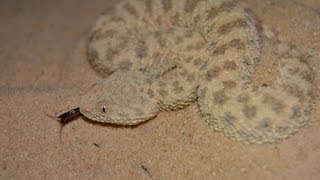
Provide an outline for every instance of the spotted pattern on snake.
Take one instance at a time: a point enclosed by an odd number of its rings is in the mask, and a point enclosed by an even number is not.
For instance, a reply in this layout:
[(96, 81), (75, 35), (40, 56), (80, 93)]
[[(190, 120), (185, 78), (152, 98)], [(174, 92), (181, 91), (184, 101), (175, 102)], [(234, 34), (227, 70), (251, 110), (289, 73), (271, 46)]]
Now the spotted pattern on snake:
[[(95, 121), (125, 125), (134, 125), (153, 118), (161, 111), (170, 110), (177, 110), (197, 101), (202, 117), (217, 131), (234, 140), (257, 144), (277, 142), (294, 134), (301, 127), (309, 121), (313, 107), (313, 86), (314, 74), (306, 62), (306, 57), (300, 54), (293, 46), (278, 40), (275, 34), (257, 31), (255, 18), (234, 0), (131, 0), (118, 2), (112, 9), (104, 14), (98, 19), (91, 32), (88, 44), (88, 54), (91, 65), (104, 79), (92, 87), (82, 98), (80, 104), (80, 110), (83, 115)], [(262, 52), (263, 44), (272, 44), (274, 57), (278, 59), (278, 73), (270, 84), (258, 86), (251, 83), (251, 78), (254, 73), (254, 66), (263, 56)]]

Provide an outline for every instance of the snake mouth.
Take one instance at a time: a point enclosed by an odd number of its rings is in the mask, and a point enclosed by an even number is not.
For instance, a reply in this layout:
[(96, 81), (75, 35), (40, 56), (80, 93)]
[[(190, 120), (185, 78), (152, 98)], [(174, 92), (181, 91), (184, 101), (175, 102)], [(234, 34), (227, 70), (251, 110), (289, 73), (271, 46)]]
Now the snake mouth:
[(88, 119), (95, 121), (104, 122), (109, 122), (107, 121), (111, 118), (108, 118), (108, 116), (104, 114), (103, 116), (99, 114), (95, 113), (93, 113), (90, 111), (83, 109), (80, 110), (82, 115)]
[(81, 109), (81, 114), (86, 118), (93, 121), (104, 123), (119, 125), (127, 126), (136, 125), (140, 124), (156, 117), (157, 115), (157, 113), (151, 114), (147, 116), (142, 117), (140, 116), (128, 118), (129, 117), (125, 116), (122, 117), (118, 115), (115, 117), (111, 116), (113, 115), (109, 115), (102, 113), (94, 113), (91, 111), (87, 111), (83, 109)]

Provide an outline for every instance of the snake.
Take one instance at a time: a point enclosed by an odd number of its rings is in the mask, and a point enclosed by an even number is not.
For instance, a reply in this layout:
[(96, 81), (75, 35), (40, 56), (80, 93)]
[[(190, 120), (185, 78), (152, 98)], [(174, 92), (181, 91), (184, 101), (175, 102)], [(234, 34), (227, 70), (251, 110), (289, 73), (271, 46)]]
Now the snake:
[[(202, 118), (216, 131), (233, 140), (255, 144), (274, 143), (287, 138), (294, 134), (309, 121), (312, 115), (314, 94), (313, 86), (314, 74), (304, 55), (299, 52), (296, 47), (280, 40), (272, 33), (268, 33), (262, 28), (258, 28), (258, 22), (245, 6), (235, 0), (125, 0), (115, 4), (100, 16), (93, 26), (88, 39), (87, 48), (88, 59), (93, 69), (102, 77), (100, 81), (94, 84), (81, 98), (78, 108), (69, 115), (80, 114), (91, 120), (103, 123), (123, 125), (136, 125), (154, 118), (162, 111), (179, 110), (193, 103), (197, 103)], [(266, 84), (256, 84), (251, 81), (257, 64), (265, 55), (263, 49), (267, 47), (275, 55), (270, 58), (275, 58), (277, 63), (277, 72), (271, 82)], [(59, 117), (63, 120), (69, 116), (68, 112)]]

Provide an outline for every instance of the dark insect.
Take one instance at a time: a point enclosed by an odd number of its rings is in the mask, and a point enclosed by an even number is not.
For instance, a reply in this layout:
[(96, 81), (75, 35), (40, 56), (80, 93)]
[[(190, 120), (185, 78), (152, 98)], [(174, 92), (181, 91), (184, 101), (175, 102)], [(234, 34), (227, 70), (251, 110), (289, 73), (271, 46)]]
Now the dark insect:
[(59, 121), (61, 124), (65, 124), (70, 121), (80, 116), (81, 115), (80, 111), (80, 107), (76, 107), (78, 108), (75, 108), (58, 116), (58, 118), (61, 120)]
[(69, 122), (80, 116), (81, 116), (80, 107), (76, 107), (78, 108), (75, 108), (58, 116), (59, 120), (59, 121), (61, 125), (59, 136), (60, 142), (62, 138), (61, 137), (62, 132), (64, 125), (65, 125)]

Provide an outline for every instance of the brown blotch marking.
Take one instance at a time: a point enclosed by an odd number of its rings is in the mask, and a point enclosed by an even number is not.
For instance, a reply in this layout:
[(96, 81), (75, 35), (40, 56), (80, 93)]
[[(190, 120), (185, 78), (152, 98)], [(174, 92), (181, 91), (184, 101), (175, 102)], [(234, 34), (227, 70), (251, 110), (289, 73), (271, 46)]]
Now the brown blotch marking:
[(201, 64), (202, 60), (201, 58), (196, 58), (193, 62), (194, 66), (199, 66)]
[(143, 41), (139, 41), (139, 42), (136, 48), (135, 47), (135, 52), (138, 58), (143, 58), (147, 57), (148, 47), (146, 44), (147, 43)]
[(282, 89), (286, 92), (297, 98), (302, 101), (304, 98), (304, 94), (303, 90), (302, 90), (296, 85), (292, 85), (284, 84), (286, 85), (282, 85)]
[(119, 50), (116, 48), (108, 48), (106, 52), (106, 59), (109, 61), (113, 61), (114, 57), (119, 54)]
[(126, 70), (130, 70), (130, 68), (131, 68), (133, 63), (131, 61), (127, 60), (123, 61), (122, 61), (119, 66), (121, 68), (119, 69)]
[(186, 51), (188, 51), (197, 50), (197, 51), (203, 48), (204, 46), (204, 42), (200, 41), (201, 42), (197, 42), (193, 44), (191, 44), (186, 47)]
[(162, 87), (166, 87), (166, 83), (162, 81), (159, 81), (158, 83), (158, 87), (161, 88)]
[(187, 76), (187, 81), (189, 82), (193, 82), (195, 79), (195, 75), (193, 74), (191, 74)]
[(178, 93), (183, 91), (183, 87), (181, 86), (179, 81), (174, 81), (172, 84), (172, 85), (174, 89), (174, 91)]
[(257, 113), (257, 107), (253, 105), (245, 105), (243, 109), (242, 110), (242, 111), (246, 118), (251, 119), (255, 117)]
[[(209, 35), (215, 27), (215, 25), (213, 24), (209, 25), (206, 27), (206, 31)], [(210, 47), (212, 47), (216, 45), (216, 43), (215, 42), (211, 42)]]
[(209, 88), (206, 87), (202, 89), (199, 89), (199, 98), (204, 99), (205, 99), (205, 97), (208, 91), (207, 89)]
[(122, 40), (119, 44), (119, 46), (118, 44), (116, 48), (121, 49), (123, 49), (127, 47), (128, 45), (128, 41), (126, 39)]
[(180, 84), (180, 82), (176, 80), (177, 81), (173, 81), (172, 84), (173, 87), (178, 87)]
[(89, 36), (89, 41), (92, 41), (98, 39), (100, 35), (102, 32), (102, 30), (101, 29), (97, 29), (92, 32), (90, 38)]
[(312, 72), (308, 71), (304, 71), (300, 73), (300, 74), (304, 80), (312, 83), (315, 79), (314, 74)]
[(120, 21), (125, 22), (125, 21), (122, 17), (116, 16), (112, 16), (111, 18), (111, 22), (122, 22)]
[(250, 97), (248, 93), (242, 93), (238, 96), (237, 100), (238, 102), (243, 103), (245, 104), (249, 102)]
[(190, 63), (192, 60), (193, 59), (195, 58), (192, 56), (185, 58), (185, 61), (188, 63)]
[(226, 1), (225, 1), (220, 5), (219, 10), (221, 12), (225, 11), (229, 12), (233, 10), (233, 9), (236, 5), (234, 1), (230, 0)]
[(151, 84), (152, 82), (152, 80), (153, 78), (149, 76), (148, 78), (147, 76), (144, 82), (147, 84)]
[(188, 73), (187, 70), (183, 69), (180, 73), (180, 75), (184, 77), (187, 76)]
[(184, 35), (186, 38), (190, 38), (193, 37), (194, 34), (192, 30), (186, 30), (184, 34)]
[(230, 47), (240, 50), (246, 49), (245, 48), (245, 44), (239, 39), (233, 39), (230, 43)]
[(193, 46), (194, 45), (190, 44), (186, 46), (184, 50), (185, 52), (189, 52), (192, 51), (193, 47)]
[(288, 73), (291, 75), (295, 75), (300, 72), (300, 70), (297, 66), (296, 68), (288, 68)]
[(152, 0), (144, 0), (144, 4), (146, 8), (146, 11), (150, 14), (152, 14), (153, 11), (152, 6)]
[(162, 0), (162, 3), (164, 11), (167, 12), (171, 10), (172, 8), (172, 0)]
[(214, 67), (207, 71), (206, 75), (206, 79), (209, 81), (210, 81), (214, 78), (218, 77), (220, 73), (221, 69), (217, 66), (214, 66)]
[(157, 51), (152, 54), (152, 58), (153, 58), (155, 62), (160, 62), (161, 58), (161, 53)]
[(99, 38), (101, 39), (104, 38), (113, 38), (117, 33), (117, 31), (113, 30), (107, 30), (101, 34)]
[(225, 24), (221, 26), (218, 28), (217, 33), (221, 35), (225, 35), (230, 32), (234, 28), (240, 28), (247, 27), (248, 25), (247, 21), (245, 19), (241, 18), (240, 18), (236, 20)]
[(92, 50), (87, 54), (89, 54), (89, 58), (91, 61), (89, 62), (94, 61), (95, 61), (99, 59), (99, 54), (96, 50)]
[(297, 105), (295, 105), (291, 107), (292, 113), (290, 117), (290, 119), (297, 119), (302, 117), (302, 110), (301, 106)]
[(155, 31), (153, 34), (153, 35), (155, 39), (161, 37), (162, 37), (162, 32), (160, 31)]
[(164, 97), (168, 95), (169, 94), (166, 90), (161, 88), (160, 90), (159, 88), (159, 95), (162, 97)]
[(201, 19), (201, 16), (200, 15), (196, 15), (193, 19), (193, 23), (196, 24), (200, 23)]
[(105, 77), (111, 74), (113, 71), (108, 68), (103, 64), (101, 62), (91, 59), (91, 56), (89, 57), (91, 60), (89, 62), (94, 69), (101, 74), (102, 74), (103, 77)]
[(186, 0), (186, 3), (184, 7), (184, 11), (187, 13), (193, 13), (194, 10), (199, 2), (203, 0)]
[(304, 116), (309, 117), (312, 115), (312, 110), (310, 109), (304, 109), (303, 112)]
[(167, 47), (167, 40), (164, 38), (160, 36), (158, 36), (157, 39), (157, 41), (160, 47), (165, 48), (163, 47)]
[(312, 88), (307, 91), (307, 96), (311, 98), (312, 99), (316, 98), (315, 94)]
[(194, 49), (196, 50), (199, 50), (203, 48), (205, 45), (206, 44), (202, 41), (198, 41), (200, 42), (196, 42), (194, 45)]
[(226, 122), (231, 123), (232, 123), (238, 119), (229, 112), (225, 112), (224, 115), (224, 117), (223, 117)]
[[(141, 92), (141, 88), (136, 86), (130, 86), (131, 88), (130, 89), (132, 93), (136, 94), (138, 92)], [(139, 90), (140, 91), (138, 91), (138, 90)], [(131, 102), (131, 99), (130, 100)]]
[(203, 70), (207, 68), (208, 66), (208, 61), (204, 61), (200, 67), (199, 70)]
[(307, 62), (308, 55), (300, 55), (302, 56), (298, 57), (300, 63), (308, 65), (308, 60)]
[(105, 67), (100, 61), (99, 63), (99, 55), (97, 51), (95, 50), (91, 50), (88, 54), (89, 62), (94, 69), (100, 73), (104, 75), (107, 75), (111, 73), (110, 69), (106, 68)]
[(232, 80), (229, 80), (221, 82), (223, 83), (225, 89), (231, 89), (235, 88), (237, 84), (233, 81)]
[[(141, 96), (139, 99), (140, 103), (141, 104), (145, 103), (147, 101), (147, 97), (145, 96)], [(140, 92), (143, 92), (143, 90), (140, 90)], [(132, 105), (130, 106), (136, 106), (134, 105), (130, 104)], [(135, 102), (138, 103), (139, 103), (139, 102)], [(131, 101), (130, 99), (129, 101)]]
[(271, 119), (269, 117), (265, 117), (267, 118), (264, 118), (260, 121), (259, 126), (260, 128), (265, 129), (271, 127)]
[(220, 6), (221, 7), (213, 7), (208, 11), (207, 20), (214, 18), (220, 13), (225, 12), (230, 12), (233, 8), (235, 5), (235, 3), (231, 1), (227, 1), (223, 2)]
[(278, 113), (282, 112), (285, 107), (285, 105), (280, 101), (279, 100), (275, 101), (272, 105), (273, 106), (272, 109), (273, 110)]
[(221, 55), (225, 54), (227, 47), (226, 45), (221, 45), (220, 47), (216, 47), (213, 53), (217, 55)]
[(147, 93), (150, 98), (153, 98), (154, 96), (154, 91), (152, 89), (148, 89)]
[(183, 37), (179, 36), (177, 36), (175, 40), (176, 45), (177, 44), (181, 44), (183, 41)]
[[(102, 22), (102, 26), (106, 26), (108, 22), (107, 22), (107, 20), (103, 20), (103, 22)], [(111, 19), (112, 20), (112, 19)], [(112, 21), (111, 21), (112, 22)]]
[(229, 98), (228, 98), (223, 90), (220, 90), (213, 93), (213, 99), (214, 103), (218, 104), (219, 105), (224, 105), (227, 101)]
[(124, 49), (127, 45), (127, 41), (125, 40), (122, 41), (117, 45), (115, 47), (111, 47), (106, 50), (106, 59), (110, 61), (112, 61), (115, 56), (118, 55), (119, 55), (120, 51)]
[(97, 29), (99, 30), (94, 30), (92, 33), (91, 37), (88, 39), (91, 41), (99, 39), (108, 38), (113, 38), (117, 32), (118, 31), (112, 30), (107, 30), (103, 32), (102, 31), (101, 29)]
[(105, 58), (109, 61), (113, 61), (115, 56), (119, 55), (121, 50), (122, 50), (127, 46), (127, 42), (126, 41), (122, 41), (121, 43), (114, 47), (109, 47), (106, 51), (106, 56)]
[(263, 103), (268, 104), (272, 106), (272, 110), (276, 112), (277, 113), (278, 113), (282, 112), (285, 107), (285, 105), (279, 100), (269, 94), (265, 94), (263, 99), (262, 102)]
[(219, 8), (213, 7), (208, 11), (207, 18), (207, 20), (211, 19), (215, 17), (220, 13), (218, 9)]
[(226, 60), (224, 63), (223, 69), (224, 68), (226, 70), (236, 70), (237, 68), (237, 66), (235, 62), (234, 61)]
[(172, 16), (171, 20), (174, 25), (179, 25), (180, 19), (180, 15), (177, 11), (176, 14), (173, 16)]
[(129, 3), (127, 3), (123, 6), (126, 11), (128, 11), (128, 13), (136, 17), (138, 17), (138, 13), (134, 6), (128, 2)]
[(163, 18), (162, 16), (157, 16), (155, 20), (156, 24), (162, 27), (163, 25), (163, 20), (162, 22)]

